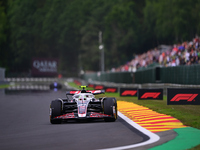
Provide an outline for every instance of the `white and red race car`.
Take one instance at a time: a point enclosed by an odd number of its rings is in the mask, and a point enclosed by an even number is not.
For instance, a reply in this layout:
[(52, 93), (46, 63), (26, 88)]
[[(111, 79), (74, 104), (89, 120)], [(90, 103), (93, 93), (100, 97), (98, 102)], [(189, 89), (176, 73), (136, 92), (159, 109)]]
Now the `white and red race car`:
[(50, 122), (53, 124), (59, 124), (63, 121), (61, 120), (78, 119), (104, 119), (104, 121), (109, 122), (114, 122), (117, 118), (118, 117), (117, 112), (117, 103), (116, 98), (112, 97), (104, 97), (96, 99), (94, 95), (106, 93), (105, 92), (104, 90), (93, 90), (87, 91), (85, 90), (86, 86), (81, 86), (82, 90), (78, 91), (67, 91), (66, 94), (66, 98), (59, 98), (55, 100), (52, 101), (50, 105)]

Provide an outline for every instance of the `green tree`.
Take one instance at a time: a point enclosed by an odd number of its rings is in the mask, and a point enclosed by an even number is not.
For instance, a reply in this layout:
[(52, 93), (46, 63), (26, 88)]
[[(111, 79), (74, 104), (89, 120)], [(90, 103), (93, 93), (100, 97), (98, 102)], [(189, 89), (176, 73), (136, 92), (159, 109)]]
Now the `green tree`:
[(100, 60), (99, 39), (98, 34), (101, 30), (103, 34), (103, 41), (105, 53), (105, 66), (106, 70), (113, 67), (117, 67), (124, 64), (132, 59), (134, 53), (142, 53), (161, 44), (171, 44), (187, 40), (191, 40), (196, 34), (200, 34), (200, 15), (199, 10), (200, 4), (200, 0), (170, 0), (166, 1), (152, 0), (109, 0), (105, 1), (99, 0), (29, 0), (0, 0), (0, 40), (1, 56), (0, 65), (12, 71), (29, 71), (31, 67), (31, 59), (34, 57), (58, 58), (60, 66), (59, 70), (67, 75), (72, 74), (77, 75), (80, 69), (97, 71), (100, 70)]
[(146, 0), (146, 5), (144, 9), (144, 20), (147, 33), (153, 36), (151, 37), (156, 37), (157, 44), (170, 44), (180, 42), (185, 40), (189, 40), (194, 37), (195, 33), (197, 29), (195, 26), (196, 26), (198, 21), (195, 17), (194, 9), (197, 2), (196, 0), (192, 1), (182, 0), (177, 0), (159, 1), (155, 0), (151, 1), (150, 0)]
[(107, 65), (110, 67), (113, 66), (118, 66), (121, 64), (125, 63), (132, 54), (135, 53), (139, 52), (138, 49), (140, 42), (140, 28), (139, 24), (140, 24), (139, 20), (134, 11), (135, 3), (132, 1), (121, 1), (119, 0), (112, 8), (108, 15), (106, 17), (106, 39), (107, 47), (109, 50), (107, 53), (107, 58), (111, 58)]
[(36, 10), (36, 8), (34, 4), (34, 0), (27, 1), (23, 0), (24, 1), (18, 0), (14, 1), (10, 0), (8, 4), (9, 4), (8, 9), (8, 13), (10, 28), (10, 37), (11, 53), (12, 53), (14, 57), (12, 59), (12, 68), (19, 71), (24, 71), (30, 68), (30, 59), (33, 54), (34, 49), (33, 48), (33, 44), (32, 27), (34, 23), (33, 15)]
[[(80, 61), (80, 65), (84, 70), (88, 70), (99, 71), (100, 69), (100, 56), (101, 58), (99, 47), (99, 32), (102, 31), (103, 35), (103, 37), (102, 35), (104, 47), (105, 45), (104, 41), (105, 25), (106, 27), (105, 21), (105, 17), (110, 11), (110, 10), (115, 3), (114, 1), (107, 1), (97, 0), (94, 4), (92, 0), (88, 0), (84, 1), (82, 13), (84, 14), (85, 18), (85, 22), (81, 28), (80, 32), (81, 34), (81, 47), (79, 55)], [(106, 49), (105, 47), (105, 52), (110, 50)], [(106, 56), (104, 60), (107, 60)], [(87, 7), (90, 6), (89, 8)]]
[(6, 8), (7, 10), (7, 1), (5, 0), (0, 0), (0, 67), (3, 67), (8, 68), (9, 64), (9, 60), (4, 58), (8, 58), (6, 57), (9, 56), (8, 45), (7, 47), (8, 37), (8, 30), (9, 28), (7, 24), (8, 20), (7, 19)]

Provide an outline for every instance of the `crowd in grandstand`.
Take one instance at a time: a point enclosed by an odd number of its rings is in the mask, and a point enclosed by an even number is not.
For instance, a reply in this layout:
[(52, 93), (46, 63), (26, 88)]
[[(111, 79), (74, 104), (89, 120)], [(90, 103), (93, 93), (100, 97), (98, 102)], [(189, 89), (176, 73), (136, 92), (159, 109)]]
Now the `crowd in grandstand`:
[(129, 62), (128, 63), (117, 68), (113, 68), (111, 71), (113, 72), (126, 71), (134, 72), (139, 69), (148, 67), (154, 64), (157, 65), (168, 67), (169, 66), (190, 65), (195, 64), (200, 64), (200, 39), (197, 35), (193, 40), (189, 42), (185, 42), (171, 46), (164, 50), (156, 48), (148, 51), (145, 53), (138, 55), (137, 55)]

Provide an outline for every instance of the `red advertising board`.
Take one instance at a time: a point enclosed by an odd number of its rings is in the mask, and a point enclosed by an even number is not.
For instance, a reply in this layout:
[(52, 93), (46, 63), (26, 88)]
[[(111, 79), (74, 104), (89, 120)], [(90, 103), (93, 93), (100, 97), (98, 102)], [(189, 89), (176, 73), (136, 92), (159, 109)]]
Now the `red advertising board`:
[(94, 88), (94, 84), (88, 84), (88, 87)]
[(44, 77), (53, 77), (57, 76), (58, 64), (58, 59), (48, 58), (33, 58), (32, 61), (32, 76), (41, 77), (39, 76)]

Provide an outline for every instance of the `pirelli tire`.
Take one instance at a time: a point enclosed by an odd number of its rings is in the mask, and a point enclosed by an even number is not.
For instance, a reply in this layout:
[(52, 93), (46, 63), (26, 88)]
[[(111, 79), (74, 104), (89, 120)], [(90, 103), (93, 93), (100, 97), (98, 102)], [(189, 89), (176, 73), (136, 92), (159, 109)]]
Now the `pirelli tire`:
[(109, 97), (111, 98), (105, 98), (103, 102), (104, 112), (104, 114), (110, 115), (110, 117), (105, 117), (104, 120), (106, 122), (112, 122), (116, 121), (117, 117), (118, 117), (117, 110), (117, 102), (115, 98), (113, 97)]
[(51, 124), (60, 124), (62, 120), (63, 119), (55, 119), (55, 117), (62, 115), (62, 102), (59, 100), (54, 100), (51, 102), (50, 109), (50, 120)]

